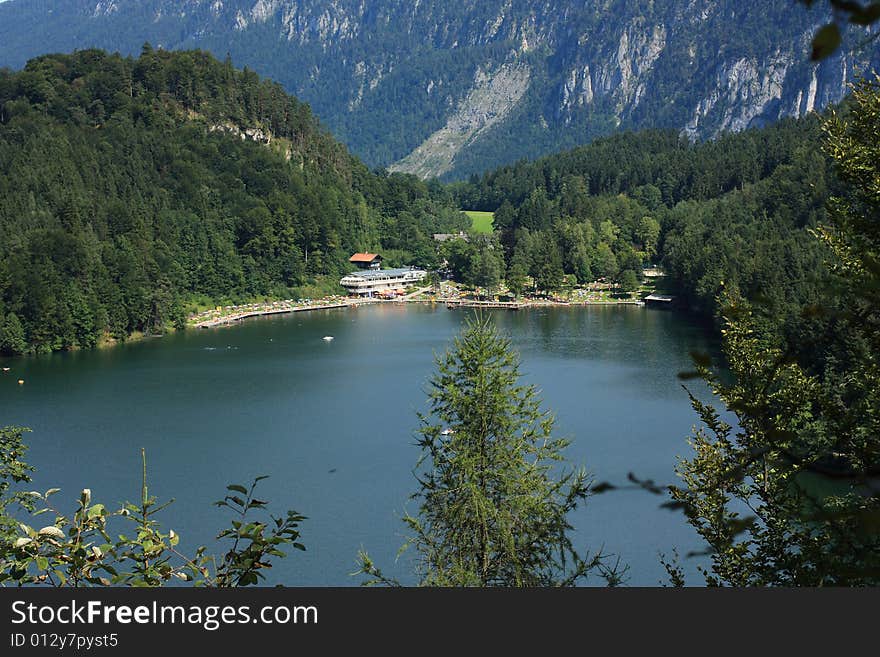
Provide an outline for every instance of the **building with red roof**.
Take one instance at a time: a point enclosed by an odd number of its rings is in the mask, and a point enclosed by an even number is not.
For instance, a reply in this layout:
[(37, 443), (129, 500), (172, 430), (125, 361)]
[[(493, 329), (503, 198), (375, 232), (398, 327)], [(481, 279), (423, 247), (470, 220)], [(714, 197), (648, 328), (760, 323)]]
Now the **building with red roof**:
[(380, 270), (381, 266), (382, 256), (378, 254), (366, 253), (356, 253), (350, 257), (349, 261), (361, 269)]

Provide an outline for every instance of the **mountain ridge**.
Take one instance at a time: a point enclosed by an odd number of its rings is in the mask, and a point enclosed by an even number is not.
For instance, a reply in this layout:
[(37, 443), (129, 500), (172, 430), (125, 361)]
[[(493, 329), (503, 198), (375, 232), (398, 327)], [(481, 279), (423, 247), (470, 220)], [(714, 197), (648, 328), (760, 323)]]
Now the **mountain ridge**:
[[(14, 0), (0, 5), (0, 63), (18, 67), (44, 42), (59, 50), (97, 46), (135, 54), (145, 40), (165, 49), (201, 47), (281, 82), (288, 91), (310, 104), (326, 126), (368, 165), (456, 179), (522, 158), (530, 158), (582, 144), (622, 129), (660, 128), (680, 130), (692, 139), (705, 139), (817, 110), (840, 100), (858, 71), (880, 66), (876, 41), (859, 50), (862, 36), (854, 27), (845, 35), (848, 46), (818, 64), (809, 60), (812, 35), (828, 17), (817, 11), (763, 1), (744, 6), (729, 0), (684, 3), (665, 0), (630, 2), (615, 0), (586, 4), (532, 0), (463, 1), (452, 5), (437, 0), (364, 2), (360, 0), (187, 0), (183, 2), (116, 0)], [(473, 97), (492, 84), (484, 78), (529, 68), (527, 88), (474, 105)], [(465, 117), (475, 109), (497, 120), (470, 121)]]

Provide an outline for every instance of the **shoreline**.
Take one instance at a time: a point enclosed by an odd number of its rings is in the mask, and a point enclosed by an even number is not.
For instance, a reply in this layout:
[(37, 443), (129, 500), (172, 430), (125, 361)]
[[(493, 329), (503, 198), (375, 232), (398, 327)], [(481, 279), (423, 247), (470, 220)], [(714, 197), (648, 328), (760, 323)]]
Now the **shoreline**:
[(512, 301), (508, 302), (452, 299), (439, 299), (433, 300), (409, 300), (405, 303), (444, 304), (450, 309), (459, 308), (491, 308), (516, 310), (536, 308), (555, 307), (583, 307), (628, 305), (641, 307), (645, 305), (644, 301), (637, 299), (628, 299), (597, 301), (569, 301), (535, 300), (528, 299), (521, 301)]
[[(434, 299), (426, 298), (385, 299), (375, 298), (332, 298), (317, 300), (307, 304), (297, 304), (287, 301), (276, 301), (231, 308), (241, 308), (240, 312), (212, 317), (217, 311), (204, 311), (189, 317), (185, 327), (171, 332), (218, 328), (236, 324), (248, 318), (260, 317), (318, 310), (328, 310), (378, 304), (404, 304), (445, 305), (448, 309), (475, 308), (518, 310), (559, 307), (627, 306), (644, 307), (646, 303), (640, 299), (593, 300), (565, 301), (525, 299), (521, 301), (511, 302), (471, 300), (452, 297), (439, 297)], [(102, 336), (95, 345), (94, 350), (109, 350), (119, 346), (163, 338), (163, 334), (148, 335), (141, 332), (136, 332), (123, 339)], [(0, 357), (0, 361), (36, 355), (24, 354), (19, 356)], [(83, 351), (77, 348), (63, 351)], [(200, 317), (206, 317), (200, 321), (194, 321)]]
[(443, 305), (450, 309), (467, 308), (480, 308), (522, 310), (538, 308), (559, 307), (630, 306), (642, 307), (646, 304), (639, 299), (564, 301), (527, 299), (513, 302), (470, 300), (466, 299), (441, 297), (433, 299), (399, 299), (355, 298), (314, 303), (307, 305), (286, 305), (282, 302), (271, 302), (264, 304), (255, 304), (247, 309), (229, 315), (193, 322), (194, 317), (190, 318), (185, 330), (215, 328), (234, 324), (250, 318), (319, 310), (346, 308), (386, 303), (399, 305), (410, 304)]
[(320, 301), (312, 304), (298, 305), (277, 301), (264, 304), (256, 304), (244, 311), (209, 319), (194, 323), (188, 323), (195, 318), (190, 318), (186, 327), (187, 330), (192, 328), (199, 329), (213, 328), (236, 323), (248, 318), (284, 314), (307, 311), (354, 307), (378, 302), (378, 299), (343, 299), (345, 300)]
[(620, 297), (612, 296), (613, 287), (604, 283), (596, 282), (587, 287), (569, 290), (566, 298), (558, 296), (541, 298), (523, 296), (509, 301), (469, 298), (464, 295), (472, 294), (455, 283), (445, 282), (437, 286), (416, 286), (407, 293), (394, 298), (380, 297), (353, 297), (334, 294), (315, 299), (287, 299), (267, 300), (237, 305), (219, 306), (189, 315), (184, 330), (213, 328), (233, 324), (249, 318), (309, 311), (355, 307), (368, 304), (385, 303), (445, 304), (449, 309), (462, 308), (492, 308), (513, 310), (554, 307), (633, 306), (642, 307), (646, 305), (645, 294), (651, 295), (653, 288), (644, 286), (636, 292), (636, 296)]

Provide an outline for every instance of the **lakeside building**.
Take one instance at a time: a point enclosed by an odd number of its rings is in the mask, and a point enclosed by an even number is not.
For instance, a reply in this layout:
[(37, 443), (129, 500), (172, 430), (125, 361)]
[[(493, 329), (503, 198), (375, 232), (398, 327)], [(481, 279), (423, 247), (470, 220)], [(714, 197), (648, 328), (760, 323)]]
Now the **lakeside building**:
[(425, 279), (428, 273), (424, 270), (415, 268), (399, 268), (385, 270), (371, 269), (356, 271), (346, 275), (340, 281), (340, 285), (346, 289), (350, 294), (365, 297), (372, 297), (376, 295), (393, 293), (402, 294), (405, 288), (416, 284)]
[(381, 266), (382, 256), (378, 254), (366, 253), (356, 253), (350, 257), (349, 261), (361, 269), (370, 270), (380, 270)]

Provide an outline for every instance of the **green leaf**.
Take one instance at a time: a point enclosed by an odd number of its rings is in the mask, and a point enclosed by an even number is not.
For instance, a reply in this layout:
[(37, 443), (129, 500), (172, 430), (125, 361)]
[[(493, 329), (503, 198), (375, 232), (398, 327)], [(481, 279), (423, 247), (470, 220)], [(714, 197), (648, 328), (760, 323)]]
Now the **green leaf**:
[(239, 485), (235, 484), (227, 485), (227, 489), (233, 491), (241, 493), (246, 495), (248, 491), (247, 490), (244, 486)]
[(842, 39), (838, 26), (834, 22), (821, 28), (816, 34), (813, 40), (811, 57), (815, 62), (826, 58), (835, 52), (841, 43)]
[(49, 562), (47, 558), (43, 556), (37, 556), (35, 560), (36, 561), (36, 565), (39, 570), (44, 571), (48, 569)]

